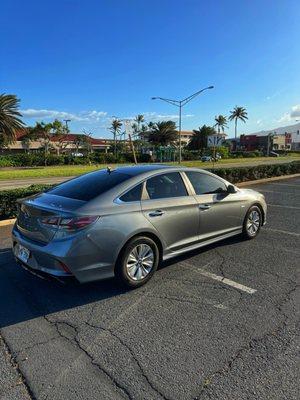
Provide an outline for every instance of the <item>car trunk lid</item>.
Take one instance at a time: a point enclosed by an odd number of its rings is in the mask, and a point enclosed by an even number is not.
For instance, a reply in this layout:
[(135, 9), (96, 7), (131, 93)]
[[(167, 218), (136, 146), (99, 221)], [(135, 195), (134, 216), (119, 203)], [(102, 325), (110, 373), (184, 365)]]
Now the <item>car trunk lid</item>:
[(52, 240), (58, 228), (59, 227), (46, 226), (41, 222), (43, 218), (48, 218), (53, 216), (68, 217), (73, 215), (86, 202), (79, 200), (71, 199), (46, 193), (42, 193), (29, 198), (18, 200), (18, 206), (17, 227), (22, 234), (29, 239), (35, 241), (45, 244)]

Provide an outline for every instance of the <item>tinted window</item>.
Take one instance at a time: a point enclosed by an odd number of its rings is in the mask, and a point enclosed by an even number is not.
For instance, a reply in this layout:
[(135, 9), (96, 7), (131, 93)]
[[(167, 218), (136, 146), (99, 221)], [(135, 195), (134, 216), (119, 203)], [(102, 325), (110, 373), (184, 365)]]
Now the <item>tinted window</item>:
[(65, 183), (61, 184), (54, 188), (48, 191), (48, 193), (64, 197), (86, 201), (89, 201), (128, 179), (132, 176), (113, 171), (110, 173), (105, 170), (99, 170), (79, 177), (71, 180)]
[(137, 186), (130, 190), (122, 196), (120, 198), (121, 201), (126, 202), (140, 201), (141, 199), (142, 188), (142, 184), (137, 185)]
[(147, 180), (146, 187), (148, 194), (150, 199), (154, 199), (167, 198), (173, 197), (186, 196), (187, 192), (185, 186), (179, 173), (167, 173), (169, 174), (164, 174), (156, 176)]
[(228, 190), (225, 184), (220, 180), (219, 179), (209, 175), (191, 171), (192, 172), (185, 172), (188, 177), (197, 195), (206, 194), (221, 193)]

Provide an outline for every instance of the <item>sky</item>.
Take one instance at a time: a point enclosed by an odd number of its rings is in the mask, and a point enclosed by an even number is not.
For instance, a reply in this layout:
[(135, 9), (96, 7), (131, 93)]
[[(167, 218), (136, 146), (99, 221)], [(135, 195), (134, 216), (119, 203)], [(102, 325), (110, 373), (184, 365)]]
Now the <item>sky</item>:
[[(247, 133), (292, 124), (300, 115), (300, 4), (299, 0), (138, 0), (50, 0), (16, 0), (2, 2), (0, 31), (1, 35), (0, 93), (17, 94), (25, 123), (32, 126), (37, 121), (51, 121), (55, 118), (72, 120), (69, 125), (72, 132), (90, 131), (94, 137), (110, 137), (109, 126), (112, 116), (130, 118), (143, 113), (148, 121), (171, 119), (178, 122), (178, 108), (150, 97), (158, 96), (174, 99), (182, 99), (203, 88), (212, 85), (214, 89), (205, 91), (183, 109), (182, 130), (196, 129), (204, 124), (213, 125), (215, 116), (219, 114), (227, 115), (236, 105), (246, 107), (249, 119), (246, 124), (240, 123), (238, 133)], [(234, 134), (234, 124), (230, 122), (227, 131), (230, 137)]]

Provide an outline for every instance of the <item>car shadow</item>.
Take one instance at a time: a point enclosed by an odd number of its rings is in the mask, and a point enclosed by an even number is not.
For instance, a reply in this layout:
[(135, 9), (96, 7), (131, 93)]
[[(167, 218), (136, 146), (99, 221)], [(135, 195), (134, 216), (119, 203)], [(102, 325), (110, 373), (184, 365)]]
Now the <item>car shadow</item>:
[[(11, 248), (0, 249), (0, 328), (9, 326), (35, 318), (65, 310), (83, 306), (114, 297), (121, 299), (115, 301), (122, 301), (122, 296), (130, 291), (120, 287), (114, 279), (83, 284), (79, 284), (76, 280), (71, 279), (63, 282), (50, 279), (45, 280), (31, 274), (16, 263), (12, 253)], [(242, 241), (241, 237), (234, 237), (212, 245), (207, 246), (200, 249), (188, 252), (182, 255), (162, 263), (160, 269), (163, 269), (179, 262), (217, 247), (230, 244), (236, 244)], [(141, 293), (147, 292), (148, 288), (146, 286), (141, 289)], [(140, 296), (136, 290), (131, 292), (135, 296)]]

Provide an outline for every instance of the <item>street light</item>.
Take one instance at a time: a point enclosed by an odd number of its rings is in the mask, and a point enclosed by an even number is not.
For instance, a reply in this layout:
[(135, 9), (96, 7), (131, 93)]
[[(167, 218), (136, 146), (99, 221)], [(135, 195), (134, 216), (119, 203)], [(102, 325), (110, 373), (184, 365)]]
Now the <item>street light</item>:
[(179, 164), (180, 164), (182, 160), (182, 156), (181, 135), (181, 125), (182, 113), (182, 109), (185, 105), (196, 97), (201, 93), (206, 90), (215, 88), (213, 87), (215, 86), (209, 86), (198, 91), (182, 100), (178, 100), (170, 99), (159, 97), (153, 97), (150, 99), (155, 100), (161, 100), (171, 104), (175, 106), (179, 107)]

